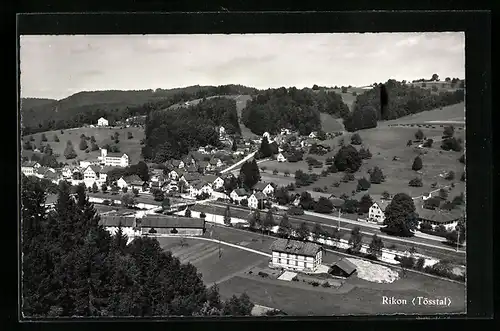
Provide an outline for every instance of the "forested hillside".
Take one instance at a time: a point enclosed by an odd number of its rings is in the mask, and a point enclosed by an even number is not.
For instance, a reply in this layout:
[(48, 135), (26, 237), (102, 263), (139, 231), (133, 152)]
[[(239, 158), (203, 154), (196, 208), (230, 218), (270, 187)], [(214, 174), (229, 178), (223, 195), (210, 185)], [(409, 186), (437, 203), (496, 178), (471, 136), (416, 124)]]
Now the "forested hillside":
[(145, 135), (146, 135), (145, 145), (142, 150), (143, 157), (148, 160), (158, 163), (162, 163), (171, 158), (178, 158), (188, 153), (189, 149), (208, 145), (219, 146), (219, 134), (216, 130), (216, 126), (223, 126), (229, 134), (241, 135), (236, 108), (236, 101), (232, 99), (220, 97), (203, 100), (199, 103), (192, 106), (173, 109), (153, 109), (148, 112), (146, 119)]
[(134, 316), (138, 317), (169, 316), (250, 315), (253, 305), (245, 293), (224, 302), (220, 298), (217, 287), (206, 288), (196, 268), (190, 264), (183, 264), (169, 252), (164, 252), (155, 238), (139, 237), (127, 245), (127, 236), (119, 229), (117, 235), (111, 236), (99, 223), (100, 217), (86, 195), (85, 185), (74, 187), (63, 181), (58, 186), (58, 197), (54, 210), (47, 213), (44, 205), (46, 198), (45, 190), (38, 178), (23, 176), (21, 192), (22, 208), (22, 312), (25, 317), (93, 317)]
[(40, 98), (21, 98), (21, 109), (28, 109), (40, 106), (43, 106), (57, 102), (58, 101), (54, 99)]
[(164, 108), (179, 102), (188, 101), (194, 99), (218, 95), (245, 94), (254, 94), (258, 91), (253, 88), (237, 85), (211, 86), (196, 86), (166, 90), (120, 91), (103, 91), (81, 92), (64, 99), (53, 102), (22, 102), (21, 111), (23, 134), (29, 134), (33, 133), (73, 127), (79, 127), (85, 124), (95, 124), (98, 118), (104, 116), (112, 122), (125, 119), (131, 116), (146, 115), (148, 109)]
[(346, 117), (349, 111), (347, 106), (343, 103), (341, 98), (338, 94), (321, 91), (317, 93), (310, 89), (305, 89), (299, 90), (293, 87), (288, 89), (283, 87), (278, 89), (268, 89), (255, 96), (247, 103), (247, 107), (242, 111), (242, 122), (254, 133), (260, 135), (266, 132), (273, 134), (277, 133), (282, 128), (289, 128), (294, 130), (298, 130), (301, 134), (308, 134), (312, 131), (317, 131), (321, 129), (320, 111), (339, 117)]
[(354, 131), (369, 128), (376, 127), (377, 123), (377, 119), (386, 120), (396, 119), (404, 116), (459, 103), (464, 101), (464, 89), (459, 89), (452, 92), (446, 91), (438, 93), (428, 89), (406, 84), (393, 80), (388, 80), (385, 85), (388, 96), (388, 103), (383, 117), (380, 112), (380, 88), (377, 86), (357, 96), (354, 106), (352, 114), (344, 120), (344, 125), (347, 131)]

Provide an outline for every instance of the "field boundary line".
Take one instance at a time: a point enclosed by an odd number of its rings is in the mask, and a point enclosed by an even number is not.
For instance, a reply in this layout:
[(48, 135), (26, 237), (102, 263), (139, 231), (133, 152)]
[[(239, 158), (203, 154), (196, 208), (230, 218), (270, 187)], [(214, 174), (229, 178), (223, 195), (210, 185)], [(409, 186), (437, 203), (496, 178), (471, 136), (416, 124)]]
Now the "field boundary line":
[(264, 256), (268, 257), (272, 257), (272, 255), (267, 253), (238, 245), (223, 241), (215, 239), (202, 237), (187, 236), (177, 235), (163, 235), (160, 237), (179, 238), (194, 239), (198, 240), (202, 240), (223, 244), (232, 247), (247, 251)]

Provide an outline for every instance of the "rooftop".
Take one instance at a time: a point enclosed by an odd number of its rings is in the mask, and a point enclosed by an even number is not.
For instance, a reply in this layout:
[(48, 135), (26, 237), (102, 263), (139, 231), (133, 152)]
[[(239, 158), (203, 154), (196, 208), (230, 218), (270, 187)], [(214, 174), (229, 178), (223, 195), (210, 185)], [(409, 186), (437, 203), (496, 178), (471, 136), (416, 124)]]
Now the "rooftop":
[(260, 192), (257, 192), (252, 195), (258, 200), (263, 200), (267, 199), (267, 197), (264, 193)]
[(315, 257), (318, 251), (322, 249), (321, 246), (314, 243), (308, 242), (296, 241), (298, 240), (277, 239), (271, 246), (271, 250), (274, 251), (299, 255)]
[(163, 215), (159, 216), (153, 215), (149, 215), (137, 220), (138, 224), (142, 227), (151, 228), (149, 227), (156, 228), (205, 228), (205, 220), (200, 218), (181, 217), (168, 215)]
[(246, 196), (250, 194), (243, 188), (238, 188), (240, 189), (235, 189), (234, 192), (239, 196)]
[(255, 184), (252, 188), (255, 190), (261, 191), (265, 189), (269, 184), (270, 183), (263, 182), (259, 182)]
[(346, 259), (342, 259), (338, 261), (333, 265), (341, 269), (348, 274), (350, 274), (356, 271), (356, 266), (351, 262)]
[(133, 227), (135, 222), (135, 217), (126, 216), (110, 215), (101, 215), (100, 218), (99, 224), (105, 227), (118, 227), (121, 222), (122, 227)]
[(418, 214), (420, 219), (437, 223), (443, 223), (455, 221), (462, 217), (466, 216), (465, 215), (464, 211), (460, 209), (453, 209), (450, 211), (442, 210), (438, 209), (434, 210), (430, 210), (423, 208), (420, 206), (416, 206), (416, 211)]

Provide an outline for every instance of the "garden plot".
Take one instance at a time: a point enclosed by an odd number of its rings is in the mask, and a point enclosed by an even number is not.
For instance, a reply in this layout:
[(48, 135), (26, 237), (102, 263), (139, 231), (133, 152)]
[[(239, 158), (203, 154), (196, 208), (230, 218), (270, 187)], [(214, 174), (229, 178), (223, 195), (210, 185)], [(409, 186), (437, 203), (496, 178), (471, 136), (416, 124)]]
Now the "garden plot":
[(398, 279), (399, 279), (399, 273), (387, 267), (377, 264), (373, 263), (363, 260), (351, 258), (347, 258), (350, 262), (356, 265), (358, 278), (368, 281), (372, 282), (381, 283), (392, 283)]
[(297, 273), (288, 271), (285, 271), (284, 273), (280, 275), (277, 279), (280, 280), (291, 281), (296, 275), (297, 277)]

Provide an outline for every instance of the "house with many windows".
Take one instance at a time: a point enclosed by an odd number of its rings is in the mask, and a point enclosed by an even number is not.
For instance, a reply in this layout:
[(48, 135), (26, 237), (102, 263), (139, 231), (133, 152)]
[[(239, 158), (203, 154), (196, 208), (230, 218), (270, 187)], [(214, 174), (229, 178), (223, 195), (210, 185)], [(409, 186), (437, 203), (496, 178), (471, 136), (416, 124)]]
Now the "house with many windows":
[(380, 201), (378, 202), (374, 202), (372, 206), (369, 209), (368, 217), (368, 221), (377, 223), (378, 224), (383, 224), (383, 223), (385, 219), (385, 215), (384, 211), (388, 204), (388, 201)]
[(323, 249), (320, 245), (313, 243), (287, 239), (278, 239), (271, 245), (272, 255), (271, 266), (285, 269), (301, 271), (314, 271), (321, 265)]
[(204, 219), (198, 218), (182, 217), (167, 215), (148, 215), (144, 217), (136, 220), (138, 226), (141, 230), (142, 235), (160, 235), (164, 234), (173, 235), (180, 235), (199, 236), (203, 235), (206, 229), (206, 223)]
[(101, 149), (101, 154), (98, 158), (98, 159), (102, 165), (107, 166), (111, 166), (120, 167), (124, 168), (129, 166), (129, 158), (127, 154), (117, 153), (109, 153), (108, 154), (107, 149), (102, 148), (104, 149)]
[(248, 199), (248, 207), (252, 209), (263, 209), (268, 199), (268, 198), (264, 193), (260, 192), (255, 192), (255, 193), (251, 195)]
[(96, 183), (96, 185), (100, 186), (106, 182), (107, 177), (107, 173), (110, 169), (111, 168), (107, 167), (102, 168), (98, 166), (94, 165), (89, 165), (83, 172), (83, 180), (86, 186), (89, 187)]
[(234, 201), (239, 202), (244, 199), (248, 199), (249, 195), (250, 195), (245, 189), (241, 188), (233, 190), (230, 194), (230, 198)]
[(34, 161), (27, 161), (23, 163), (22, 162), (21, 171), (21, 172), (27, 176), (30, 176), (35, 175), (36, 171), (40, 166), (40, 165), (38, 162)]

